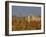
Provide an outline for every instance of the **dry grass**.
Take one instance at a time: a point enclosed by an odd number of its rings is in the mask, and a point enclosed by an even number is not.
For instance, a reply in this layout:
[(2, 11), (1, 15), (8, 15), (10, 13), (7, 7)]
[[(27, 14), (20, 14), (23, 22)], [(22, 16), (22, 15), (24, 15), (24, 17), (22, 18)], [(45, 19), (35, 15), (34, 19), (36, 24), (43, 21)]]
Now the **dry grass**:
[(12, 19), (13, 17), (12, 22), (12, 31), (16, 31), (23, 30), (36, 30), (41, 29), (41, 21), (30, 21), (30, 23), (24, 19), (21, 20), (21, 21), (15, 18), (17, 17), (13, 16)]

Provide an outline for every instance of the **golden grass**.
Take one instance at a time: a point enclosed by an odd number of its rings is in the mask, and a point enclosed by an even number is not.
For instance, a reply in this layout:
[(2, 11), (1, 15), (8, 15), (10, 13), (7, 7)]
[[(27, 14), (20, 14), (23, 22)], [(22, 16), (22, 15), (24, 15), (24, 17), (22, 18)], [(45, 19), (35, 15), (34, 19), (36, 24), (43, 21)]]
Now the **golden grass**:
[(36, 30), (41, 29), (41, 21), (31, 21), (29, 22), (24, 19), (20, 21), (21, 20), (17, 20), (15, 16), (11, 17), (13, 18), (12, 21), (12, 31), (16, 31), (23, 30)]

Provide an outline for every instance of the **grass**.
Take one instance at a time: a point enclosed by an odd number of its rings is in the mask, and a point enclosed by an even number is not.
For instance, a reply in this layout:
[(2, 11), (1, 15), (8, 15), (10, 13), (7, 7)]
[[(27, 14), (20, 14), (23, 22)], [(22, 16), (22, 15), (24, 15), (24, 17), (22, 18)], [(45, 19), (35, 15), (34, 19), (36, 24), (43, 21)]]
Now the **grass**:
[(12, 22), (12, 31), (16, 31), (23, 30), (37, 30), (41, 29), (41, 21), (29, 21), (31, 22), (26, 21), (23, 17), (23, 19), (19, 19), (19, 20), (15, 18), (17, 17), (13, 17)]

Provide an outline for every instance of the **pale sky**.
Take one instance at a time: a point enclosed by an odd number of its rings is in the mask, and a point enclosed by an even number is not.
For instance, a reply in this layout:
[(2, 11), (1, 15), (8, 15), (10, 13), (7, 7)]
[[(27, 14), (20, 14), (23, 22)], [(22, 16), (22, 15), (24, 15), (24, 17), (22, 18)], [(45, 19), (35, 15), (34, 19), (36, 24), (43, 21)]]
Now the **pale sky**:
[(41, 7), (34, 7), (22, 6), (12, 6), (12, 16), (13, 16), (21, 17), (28, 16), (31, 15), (29, 16), (33, 15), (40, 16), (41, 14)]

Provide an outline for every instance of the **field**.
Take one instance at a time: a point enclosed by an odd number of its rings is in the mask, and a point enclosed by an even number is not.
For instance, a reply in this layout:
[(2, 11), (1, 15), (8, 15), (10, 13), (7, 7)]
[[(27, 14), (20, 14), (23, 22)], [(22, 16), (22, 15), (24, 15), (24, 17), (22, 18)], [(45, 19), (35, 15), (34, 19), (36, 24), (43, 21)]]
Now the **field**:
[[(23, 30), (37, 30), (41, 29), (41, 20), (42, 19), (38, 20), (37, 19), (42, 17), (37, 16), (36, 18), (34, 15), (34, 18), (22, 17), (20, 17), (12, 16), (12, 31), (16, 31)], [(30, 17), (31, 17), (31, 16), (30, 15)], [(25, 20), (25, 18), (26, 18), (26, 19)], [(34, 21), (34, 19), (35, 19), (35, 20)]]

